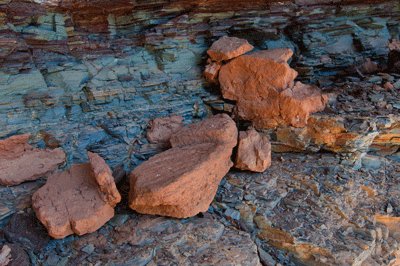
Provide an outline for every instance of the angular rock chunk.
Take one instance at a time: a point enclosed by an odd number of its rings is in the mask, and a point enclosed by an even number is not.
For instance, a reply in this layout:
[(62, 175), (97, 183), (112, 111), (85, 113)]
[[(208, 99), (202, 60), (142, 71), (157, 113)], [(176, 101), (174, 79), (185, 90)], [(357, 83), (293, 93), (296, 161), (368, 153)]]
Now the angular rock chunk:
[(134, 210), (140, 213), (152, 214), (182, 218), (190, 217), (202, 212), (207, 211), (216, 193), (219, 184), (224, 175), (229, 171), (233, 164), (230, 159), (232, 152), (232, 148), (211, 143), (187, 145), (181, 148), (176, 147), (154, 156), (134, 169), (130, 176), (130, 180), (131, 188), (129, 196), (129, 206)]
[(216, 62), (212, 62), (208, 64), (207, 64), (203, 73), (204, 78), (210, 83), (217, 84), (218, 84), (218, 74), (221, 67), (221, 63)]
[(294, 80), (297, 76), (297, 72), (289, 67), (286, 61), (290, 58), (293, 53), (289, 48), (285, 49), (274, 49), (256, 52), (238, 57), (221, 67), (219, 74), (219, 81), (223, 98), (237, 101), (241, 99), (257, 101), (266, 100), (269, 96), (269, 88), (271, 87), (279, 92), (293, 85)]
[(219, 114), (203, 120), (197, 123), (193, 123), (188, 125), (178, 132), (172, 136), (170, 140), (172, 147), (176, 147), (194, 144), (207, 143), (223, 144), (227, 146), (232, 148), (236, 146), (237, 142), (237, 128), (235, 122), (226, 114)]
[(240, 39), (235, 37), (230, 37), (224, 36), (217, 41), (215, 41), (207, 52), (213, 62), (214, 61), (219, 62), (228, 60), (239, 56), (247, 52), (252, 50), (254, 47), (248, 43), (248, 41), (244, 39)]
[(267, 136), (261, 137), (257, 131), (252, 128), (250, 130), (244, 131), (239, 132), (238, 150), (235, 162), (235, 167), (244, 170), (248, 170), (258, 172), (262, 172), (266, 170), (271, 164), (271, 144)]
[(47, 229), (50, 236), (59, 239), (74, 233), (81, 235), (95, 231), (114, 216), (114, 211), (113, 206), (120, 200), (120, 196), (113, 183), (112, 176), (109, 175), (111, 171), (107, 170), (104, 160), (92, 154), (88, 153), (91, 163), (84, 163), (81, 165), (75, 165), (69, 168), (67, 172), (57, 173), (50, 175), (47, 180), (46, 184), (35, 193), (32, 198), (32, 204), (37, 216)]
[(194, 124), (190, 124), (171, 137), (172, 149), (156, 155), (137, 167), (131, 172), (130, 179), (129, 207), (141, 213), (162, 215), (183, 218), (192, 216), (207, 210), (215, 195), (219, 184), (221, 180), (233, 165), (231, 161), (232, 150), (237, 142), (237, 131), (235, 123), (227, 114), (220, 114)]
[(65, 163), (65, 154), (61, 148), (59, 148), (52, 150), (38, 149), (26, 143), (29, 137), (28, 133), (23, 135), (18, 135), (10, 137), (4, 140), (0, 140), (0, 169), (1, 173), (0, 178), (0, 185), (7, 186), (17, 185), (26, 181), (31, 181), (47, 175), (56, 170), (60, 164)]
[(175, 133), (181, 129), (183, 125), (183, 117), (181, 116), (172, 116), (170, 117), (159, 117), (154, 119), (149, 122), (148, 129), (146, 136), (149, 142), (152, 143), (160, 143), (169, 141), (170, 138), (173, 133)]
[(295, 87), (284, 90), (280, 95), (280, 114), (285, 121), (289, 124), (295, 127), (302, 127), (306, 125), (309, 117), (309, 114), (321, 111), (323, 111), (325, 107), (328, 100), (326, 95), (323, 95), (321, 91), (318, 87), (311, 85), (305, 85), (300, 82), (296, 82)]

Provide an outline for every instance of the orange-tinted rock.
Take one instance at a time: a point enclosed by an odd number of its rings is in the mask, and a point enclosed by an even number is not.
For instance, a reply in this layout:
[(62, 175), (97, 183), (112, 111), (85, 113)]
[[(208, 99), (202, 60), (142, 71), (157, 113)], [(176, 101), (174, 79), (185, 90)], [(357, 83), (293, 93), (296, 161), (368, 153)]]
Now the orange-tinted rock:
[[(70, 167), (67, 172), (56, 173), (49, 176), (45, 185), (37, 191), (35, 193), (32, 198), (32, 205), (38, 218), (44, 225), (47, 229), (50, 236), (59, 239), (74, 233), (80, 235), (93, 232), (100, 228), (105, 223), (114, 216), (114, 211), (113, 206), (119, 201), (120, 197), (119, 193), (113, 189), (115, 185), (108, 175), (110, 171), (106, 169), (104, 163), (92, 154), (88, 154), (93, 164), (87, 163)], [(113, 195), (106, 195), (110, 192)]]
[(239, 56), (247, 52), (252, 50), (254, 47), (248, 43), (248, 41), (244, 39), (240, 39), (235, 37), (230, 37), (224, 36), (217, 41), (215, 41), (207, 52), (213, 62), (214, 61), (219, 62), (228, 60)]
[(296, 82), (295, 86), (293, 88), (289, 88), (280, 93), (280, 114), (285, 121), (289, 124), (295, 127), (302, 127), (307, 124), (307, 121), (309, 117), (309, 114), (317, 112), (324, 110), (325, 107), (328, 100), (326, 95), (323, 95), (321, 91), (318, 87), (311, 85), (305, 85), (300, 82)]
[(87, 153), (92, 170), (95, 176), (95, 179), (98, 185), (98, 190), (99, 194), (103, 200), (112, 206), (114, 206), (121, 201), (121, 196), (116, 187), (113, 176), (111, 170), (104, 160), (96, 153), (89, 152)]
[(149, 122), (148, 129), (146, 137), (150, 143), (157, 143), (168, 142), (171, 137), (172, 134), (175, 133), (181, 129), (183, 125), (183, 120), (182, 116), (173, 116), (169, 117), (159, 117), (154, 119)]
[(389, 235), (397, 241), (400, 242), (400, 217), (393, 217), (385, 215), (376, 214), (376, 222), (379, 223), (383, 224), (387, 226), (389, 231)]
[(203, 73), (204, 78), (210, 83), (217, 84), (218, 84), (218, 74), (221, 67), (221, 63), (216, 62), (212, 62), (208, 64), (207, 64)]
[(196, 123), (188, 125), (171, 137), (171, 144), (173, 148), (156, 155), (137, 167), (131, 172), (130, 179), (129, 207), (141, 213), (163, 215), (181, 218), (193, 216), (200, 212), (205, 212), (208, 208), (214, 197), (221, 180), (233, 165), (231, 160), (232, 150), (237, 144), (237, 130), (235, 122), (226, 114), (219, 114)]
[(130, 183), (131, 187), (129, 197), (129, 206), (134, 210), (140, 213), (152, 214), (183, 218), (193, 216), (201, 212), (206, 212), (215, 195), (221, 180), (233, 165), (230, 159), (232, 152), (232, 148), (212, 143), (186, 145), (180, 148), (176, 147), (154, 156), (134, 169), (131, 173), (130, 178)]
[(239, 137), (237, 154), (235, 162), (235, 167), (244, 170), (248, 170), (256, 172), (262, 172), (266, 170), (271, 164), (271, 144), (267, 136), (261, 137), (257, 131), (252, 128), (246, 131), (239, 132)]
[(0, 184), (6, 186), (17, 185), (26, 181), (31, 181), (47, 175), (56, 170), (60, 164), (65, 163), (65, 154), (62, 149), (58, 148), (53, 150), (39, 149), (32, 146), (26, 143), (29, 137), (28, 133), (23, 135), (18, 135), (10, 137), (4, 140), (0, 140), (0, 169), (1, 173), (0, 180)]
[(245, 100), (260, 101), (267, 99), (269, 96), (268, 88), (272, 87), (279, 92), (291, 86), (297, 75), (296, 71), (290, 68), (286, 61), (294, 53), (289, 49), (271, 49), (252, 53), (238, 57), (222, 66), (219, 73), (219, 82), (221, 87), (221, 91), (224, 98), (237, 101), (241, 99)]
[(181, 130), (173, 135), (170, 140), (172, 147), (176, 147), (194, 144), (209, 143), (223, 144), (227, 146), (232, 148), (236, 146), (237, 142), (237, 128), (235, 122), (226, 114), (219, 114), (203, 120), (197, 123), (193, 123), (186, 126)]

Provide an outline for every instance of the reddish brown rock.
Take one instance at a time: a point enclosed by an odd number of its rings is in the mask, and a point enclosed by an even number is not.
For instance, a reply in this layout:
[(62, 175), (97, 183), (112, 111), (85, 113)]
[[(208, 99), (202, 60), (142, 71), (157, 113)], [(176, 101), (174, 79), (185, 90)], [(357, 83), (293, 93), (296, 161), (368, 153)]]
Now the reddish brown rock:
[(87, 153), (92, 170), (95, 176), (95, 179), (98, 185), (98, 190), (99, 194), (103, 200), (112, 206), (114, 206), (121, 201), (121, 196), (116, 187), (113, 176), (111, 170), (104, 160), (96, 153), (89, 152)]
[(172, 116), (170, 117), (159, 117), (154, 119), (149, 122), (148, 129), (146, 137), (150, 143), (157, 143), (168, 142), (172, 134), (175, 133), (181, 129), (183, 125), (183, 120), (182, 116)]
[(1, 170), (0, 184), (6, 186), (18, 185), (19, 184), (26, 181), (31, 181), (47, 175), (56, 170), (60, 164), (65, 163), (65, 154), (61, 148), (59, 148), (52, 150), (38, 149), (26, 143), (29, 137), (28, 133), (23, 135), (18, 135), (10, 137), (4, 140), (0, 140), (0, 172)]
[(172, 136), (170, 140), (172, 147), (176, 147), (194, 144), (209, 143), (223, 144), (227, 146), (232, 148), (236, 146), (237, 142), (237, 128), (235, 122), (226, 114), (219, 114), (203, 120), (197, 123), (193, 123), (188, 125), (178, 132)]
[(296, 82), (295, 86), (293, 88), (289, 88), (280, 93), (280, 114), (285, 121), (289, 124), (295, 127), (302, 127), (306, 125), (310, 114), (324, 110), (325, 107), (328, 100), (326, 95), (323, 95), (321, 91), (318, 87), (311, 85), (305, 85), (300, 82)]
[(224, 36), (217, 41), (215, 41), (207, 52), (210, 57), (212, 61), (219, 62), (228, 60), (239, 56), (247, 52), (252, 50), (254, 47), (248, 43), (248, 41), (244, 39), (240, 39), (235, 37), (230, 37)]
[(133, 170), (130, 176), (130, 183), (131, 187), (129, 197), (129, 206), (134, 210), (141, 213), (152, 214), (182, 218), (193, 216), (201, 212), (206, 212), (214, 197), (221, 180), (233, 165), (230, 159), (232, 152), (232, 148), (212, 143), (186, 145), (182, 148), (176, 147), (156, 155), (140, 165)]
[(208, 64), (207, 64), (203, 73), (203, 75), (205, 78), (209, 83), (218, 84), (218, 74), (222, 64), (217, 62), (212, 62)]
[(100, 228), (101, 226), (114, 216), (114, 211), (113, 206), (119, 201), (120, 197), (119, 193), (114, 189), (115, 185), (109, 175), (110, 171), (106, 169), (105, 163), (95, 155), (88, 153), (91, 163), (85, 163), (81, 165), (75, 165), (69, 168), (67, 172), (57, 173), (50, 175), (47, 180), (46, 184), (35, 193), (32, 198), (32, 205), (38, 218), (44, 225), (47, 229), (50, 236), (59, 239), (74, 233), (80, 235), (93, 232)]
[(197, 123), (188, 125), (171, 137), (172, 149), (156, 155), (134, 169), (130, 176), (129, 207), (141, 213), (163, 215), (181, 218), (193, 216), (200, 212), (205, 212), (208, 208), (214, 197), (221, 180), (233, 165), (231, 161), (232, 150), (237, 142), (237, 131), (235, 123), (227, 114), (221, 114), (206, 119)]
[(252, 53), (238, 57), (221, 67), (219, 74), (219, 81), (224, 99), (237, 100), (244, 100), (261, 101), (269, 98), (269, 88), (271, 87), (279, 92), (293, 85), (294, 80), (298, 73), (290, 67), (286, 62), (293, 53), (290, 49), (271, 49)]
[(261, 137), (257, 131), (252, 128), (250, 130), (244, 131), (239, 132), (239, 137), (237, 154), (235, 162), (235, 167), (244, 170), (248, 170), (256, 172), (262, 172), (266, 170), (271, 164), (271, 144), (267, 136)]

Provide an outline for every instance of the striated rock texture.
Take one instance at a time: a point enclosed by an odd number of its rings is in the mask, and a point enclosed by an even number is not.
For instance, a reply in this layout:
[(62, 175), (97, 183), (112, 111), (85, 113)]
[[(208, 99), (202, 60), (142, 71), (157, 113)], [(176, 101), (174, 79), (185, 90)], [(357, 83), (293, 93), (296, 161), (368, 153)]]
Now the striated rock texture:
[(146, 136), (150, 143), (163, 143), (168, 142), (173, 134), (180, 130), (183, 126), (183, 116), (172, 116), (170, 117), (159, 117), (154, 119), (149, 122), (148, 128)]
[(0, 140), (0, 169), (1, 173), (0, 180), (0, 185), (9, 186), (17, 185), (23, 182), (35, 180), (51, 173), (57, 169), (59, 165), (63, 164), (65, 162), (66, 158), (65, 154), (62, 149), (58, 148), (53, 150), (39, 149), (32, 146), (26, 143), (29, 137), (29, 133), (22, 135), (18, 135), (10, 137), (4, 140)]
[(267, 136), (261, 137), (257, 131), (252, 128), (246, 131), (240, 131), (239, 136), (237, 154), (235, 162), (235, 167), (244, 170), (248, 170), (256, 172), (262, 172), (266, 170), (271, 164), (271, 144)]
[(221, 114), (187, 126), (171, 137), (171, 143), (173, 148), (154, 156), (131, 171), (130, 180), (129, 207), (141, 213), (161, 215), (182, 218), (190, 217), (207, 210), (216, 193), (220, 181), (233, 165), (231, 160), (232, 150), (237, 142), (237, 129), (234, 121), (225, 114)]
[(98, 229), (114, 216), (114, 207), (116, 203), (120, 201), (121, 197), (115, 187), (114, 182), (109, 170), (106, 166), (104, 160), (94, 154), (88, 153), (91, 162), (80, 165), (75, 165), (69, 168), (67, 172), (57, 173), (49, 176), (45, 185), (34, 193), (32, 197), (32, 206), (35, 211), (38, 218), (47, 229), (50, 236), (57, 239), (63, 238), (73, 233), (80, 235), (93, 232)]
[(207, 53), (210, 57), (212, 61), (216, 62), (227, 61), (231, 59), (235, 58), (247, 52), (251, 51), (254, 47), (249, 44), (247, 40), (233, 37), (224, 36), (217, 41), (213, 43), (209, 50), (207, 50)]

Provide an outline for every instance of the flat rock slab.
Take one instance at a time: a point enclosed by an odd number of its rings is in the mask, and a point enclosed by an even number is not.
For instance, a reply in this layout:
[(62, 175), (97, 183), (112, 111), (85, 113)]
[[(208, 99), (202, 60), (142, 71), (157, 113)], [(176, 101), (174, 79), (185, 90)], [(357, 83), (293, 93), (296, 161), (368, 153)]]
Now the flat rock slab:
[(17, 185), (23, 182), (32, 181), (47, 175), (56, 170), (58, 166), (65, 162), (66, 157), (65, 154), (61, 148), (57, 148), (53, 150), (38, 149), (26, 143), (29, 137), (29, 133), (22, 135), (16, 135), (4, 140), (0, 140), (0, 169), (1, 173), (0, 178), (0, 185), (9, 186)]
[(234, 37), (230, 37), (224, 36), (217, 41), (215, 41), (207, 52), (210, 57), (212, 61), (219, 62), (228, 60), (239, 56), (251, 50), (255, 47), (249, 44), (247, 40)]
[(257, 131), (252, 128), (246, 131), (239, 131), (239, 137), (237, 154), (235, 162), (235, 167), (244, 170), (248, 170), (256, 172), (262, 172), (266, 170), (271, 164), (271, 144), (267, 136), (261, 137)]
[(213, 143), (206, 143), (202, 144), (194, 144), (181, 147), (176, 147), (154, 156), (134, 169), (131, 173), (130, 178), (131, 189), (129, 195), (129, 206), (134, 210), (140, 213), (153, 214), (182, 218), (194, 216), (200, 212), (206, 212), (213, 199), (221, 180), (233, 165), (230, 159), (232, 152), (232, 147), (220, 145)]
[(47, 229), (50, 236), (57, 238), (63, 238), (73, 233), (81, 235), (95, 231), (114, 216), (114, 211), (113, 207), (120, 199), (120, 195), (116, 190), (112, 176), (108, 176), (109, 172), (103, 169), (105, 162), (101, 162), (93, 163), (97, 156), (89, 153), (88, 156), (93, 164), (87, 163), (70, 167), (67, 172), (57, 173), (50, 175), (47, 180), (46, 184), (35, 193), (32, 198), (32, 205), (39, 219)]

